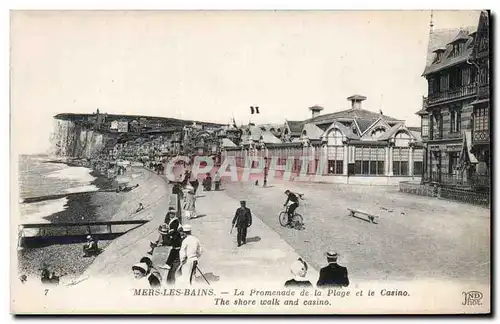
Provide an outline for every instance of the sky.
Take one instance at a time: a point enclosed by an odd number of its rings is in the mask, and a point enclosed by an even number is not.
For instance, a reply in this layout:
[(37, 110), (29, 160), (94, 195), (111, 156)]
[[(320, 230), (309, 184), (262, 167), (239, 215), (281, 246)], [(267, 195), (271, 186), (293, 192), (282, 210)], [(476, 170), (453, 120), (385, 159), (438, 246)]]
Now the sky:
[[(282, 123), (286, 120), (303, 120), (311, 116), (308, 106), (319, 105), (324, 107), (323, 114), (351, 108), (346, 98), (354, 94), (367, 96), (362, 108), (405, 120), (408, 126), (419, 126), (420, 122), (415, 113), (421, 108), (422, 98), (427, 92), (426, 80), (421, 76), (425, 65), (431, 11), (254, 11), (250, 12), (112, 11), (18, 11), (11, 14), (11, 128), (14, 152), (23, 154), (42, 153), (50, 147), (49, 139), (53, 126), (53, 116), (59, 113), (92, 113), (98, 108), (103, 112), (118, 114), (135, 114), (190, 119), (228, 124), (233, 115), (238, 123)], [(433, 11), (434, 29), (478, 25), (479, 11)], [(260, 115), (250, 115), (250, 106), (260, 106)]]

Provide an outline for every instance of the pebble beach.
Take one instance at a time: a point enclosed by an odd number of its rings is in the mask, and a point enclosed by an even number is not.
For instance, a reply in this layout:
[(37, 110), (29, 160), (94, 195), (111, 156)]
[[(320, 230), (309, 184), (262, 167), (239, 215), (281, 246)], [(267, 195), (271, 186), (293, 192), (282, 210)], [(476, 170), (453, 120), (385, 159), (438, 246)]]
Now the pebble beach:
[[(129, 192), (102, 191), (90, 192), (68, 196), (65, 209), (44, 218), (51, 223), (72, 222), (80, 222), (133, 219), (148, 219), (147, 212), (159, 199), (168, 199), (168, 186), (166, 181), (161, 177), (148, 170), (138, 167), (133, 167), (125, 174), (133, 180), (127, 185), (132, 186), (140, 185)], [(27, 248), (19, 249), (17, 254), (18, 262), (19, 276), (26, 275), (33, 280), (38, 280), (41, 267), (48, 267), (50, 271), (54, 271), (56, 275), (61, 276), (61, 284), (67, 284), (80, 276), (96, 257), (83, 257), (82, 249), (84, 243), (75, 243), (71, 244), (56, 244), (35, 248)], [(98, 177), (91, 183), (101, 190), (109, 190), (113, 184), (106, 178), (94, 172), (91, 174)], [(104, 249), (111, 241), (99, 240), (99, 247)], [(135, 213), (140, 202), (146, 207), (141, 213)]]

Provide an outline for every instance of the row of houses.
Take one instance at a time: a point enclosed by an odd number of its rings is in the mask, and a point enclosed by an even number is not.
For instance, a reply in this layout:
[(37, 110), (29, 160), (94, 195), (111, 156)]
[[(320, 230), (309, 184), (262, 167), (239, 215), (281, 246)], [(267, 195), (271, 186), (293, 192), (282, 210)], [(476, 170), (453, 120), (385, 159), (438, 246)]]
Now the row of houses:
[[(489, 187), (491, 171), (490, 133), (491, 129), (490, 113), (489, 12), (482, 11), (477, 26), (442, 30), (431, 30), (424, 76), (428, 82), (428, 95), (422, 99), (422, 109), (416, 113), (421, 117), (421, 126), (409, 128), (403, 120), (364, 108), (363, 104), (367, 98), (361, 95), (354, 95), (347, 98), (351, 103), (350, 109), (323, 114), (324, 108), (319, 106), (309, 107), (311, 117), (305, 120), (285, 120), (282, 124), (244, 125), (237, 126), (234, 121), (226, 126), (193, 124), (164, 129), (157, 134), (152, 130), (134, 129), (147, 135), (146, 140), (125, 140), (113, 148), (113, 155), (149, 155), (157, 158), (166, 155), (186, 154), (191, 155), (212, 155), (218, 162), (228, 157), (234, 158), (238, 166), (247, 167), (251, 157), (264, 157), (268, 168), (273, 168), (273, 160), (283, 166), (292, 159), (292, 171), (315, 175), (317, 180), (328, 182), (369, 184), (396, 184), (403, 181), (419, 182), (432, 185), (458, 187), (465, 189), (481, 190)], [(109, 126), (113, 131), (127, 133), (134, 127), (130, 122), (117, 120)]]

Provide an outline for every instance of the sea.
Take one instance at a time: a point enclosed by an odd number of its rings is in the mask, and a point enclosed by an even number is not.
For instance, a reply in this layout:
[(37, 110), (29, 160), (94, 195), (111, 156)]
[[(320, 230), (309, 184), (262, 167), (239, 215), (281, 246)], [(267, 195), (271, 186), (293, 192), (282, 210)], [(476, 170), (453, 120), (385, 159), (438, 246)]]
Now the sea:
[[(97, 178), (91, 175), (92, 169), (84, 167), (70, 166), (64, 164), (62, 160), (58, 160), (52, 157), (44, 155), (20, 155), (19, 160), (19, 183), (20, 199), (60, 194), (65, 194), (81, 192), (97, 191), (99, 188), (91, 183)], [(44, 218), (58, 212), (64, 211), (67, 207), (68, 197), (60, 198), (20, 204), (20, 219), (22, 223), (37, 223), (50, 222), (44, 219)]]

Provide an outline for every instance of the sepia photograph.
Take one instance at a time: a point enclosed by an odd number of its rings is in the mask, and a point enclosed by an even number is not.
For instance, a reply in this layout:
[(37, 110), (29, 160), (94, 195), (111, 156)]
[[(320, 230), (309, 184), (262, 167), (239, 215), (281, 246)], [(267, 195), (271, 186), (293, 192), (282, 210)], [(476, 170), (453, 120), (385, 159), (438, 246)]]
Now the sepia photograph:
[(417, 314), (491, 314), (491, 194), (492, 154), (490, 22), (492, 11), (480, 10), (288, 10), (225, 11), (207, 10), (11, 10), (10, 15), (10, 311), (14, 314), (263, 314)]

